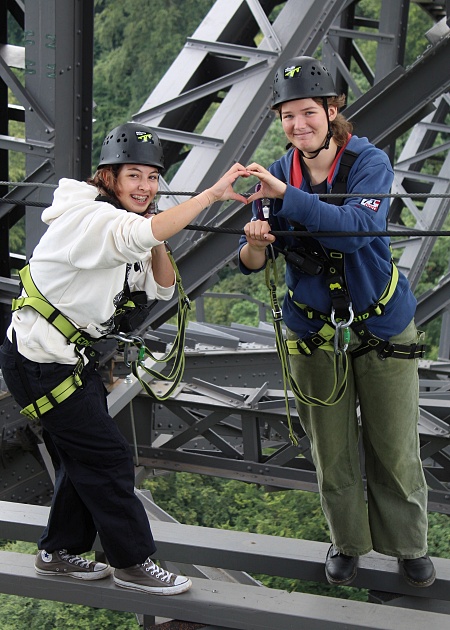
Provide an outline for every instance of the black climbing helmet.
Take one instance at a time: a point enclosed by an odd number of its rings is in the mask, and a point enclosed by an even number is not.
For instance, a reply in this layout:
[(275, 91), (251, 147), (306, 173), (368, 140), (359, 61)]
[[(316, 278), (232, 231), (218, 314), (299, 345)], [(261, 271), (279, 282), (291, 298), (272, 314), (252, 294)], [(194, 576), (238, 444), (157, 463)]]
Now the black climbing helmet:
[(136, 123), (126, 123), (115, 128), (106, 135), (102, 146), (98, 168), (106, 165), (123, 164), (138, 164), (154, 166), (161, 170), (164, 170), (164, 157), (161, 143), (156, 133), (149, 127)]
[(276, 72), (273, 85), (273, 93), (272, 108), (276, 108), (282, 103), (293, 100), (309, 98), (319, 98), (337, 96), (335, 85), (330, 73), (323, 63), (311, 57), (305, 56), (300, 56), (288, 60), (280, 66)]

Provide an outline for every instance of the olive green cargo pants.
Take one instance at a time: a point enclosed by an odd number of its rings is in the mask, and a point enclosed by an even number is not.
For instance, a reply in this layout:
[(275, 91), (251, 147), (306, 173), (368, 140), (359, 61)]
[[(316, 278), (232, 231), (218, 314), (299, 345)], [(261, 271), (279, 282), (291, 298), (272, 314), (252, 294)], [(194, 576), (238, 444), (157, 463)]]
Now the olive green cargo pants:
[[(344, 397), (338, 404), (330, 407), (311, 407), (296, 401), (301, 423), (309, 438), (319, 485), (322, 508), (329, 525), (332, 543), (343, 553), (352, 556), (363, 555), (373, 549), (380, 553), (401, 558), (419, 558), (427, 552), (427, 489), (419, 453), (418, 416), (418, 360), (393, 358), (379, 359), (375, 351), (371, 351), (354, 360), (349, 353), (348, 383)], [(303, 393), (327, 399), (334, 381), (333, 352), (319, 349), (312, 356), (290, 355), (291, 372)], [(404, 344), (417, 343), (419, 333), (412, 321), (401, 334), (391, 338), (392, 342)], [(358, 444), (360, 432), (363, 440), (367, 486), (367, 503), (365, 499)], [(352, 330), (349, 351), (357, 347), (360, 342)], [(288, 329), (287, 339), (296, 339), (297, 335)], [(357, 404), (360, 408), (360, 425), (357, 416)]]

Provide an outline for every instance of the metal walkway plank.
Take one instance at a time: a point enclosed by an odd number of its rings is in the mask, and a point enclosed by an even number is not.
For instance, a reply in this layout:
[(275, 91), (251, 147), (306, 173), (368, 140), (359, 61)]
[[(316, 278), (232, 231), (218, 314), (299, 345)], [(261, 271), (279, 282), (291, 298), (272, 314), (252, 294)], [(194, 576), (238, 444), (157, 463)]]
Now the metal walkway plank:
[(219, 624), (225, 628), (248, 630), (272, 630), (277, 627), (286, 630), (296, 630), (301, 627), (306, 627), (310, 630), (328, 629), (421, 630), (426, 627), (431, 627), (435, 630), (448, 630), (448, 615), (383, 606), (348, 600), (343, 600), (301, 593), (289, 593), (285, 591), (193, 578), (193, 588), (185, 594), (171, 597), (160, 597), (127, 590), (116, 587), (111, 578), (90, 582), (79, 581), (50, 576), (38, 576), (34, 570), (34, 559), (31, 555), (9, 552), (0, 552), (0, 591), (10, 594), (130, 612), (209, 624)]
[[(151, 525), (157, 548), (156, 557), (173, 563), (193, 564), (232, 570), (326, 583), (324, 561), (329, 544), (313, 541), (186, 525), (175, 523), (152, 521)], [(352, 586), (390, 593), (413, 596), (420, 598), (450, 601), (450, 559), (433, 558), (437, 574), (436, 582), (430, 587), (425, 589), (409, 587), (399, 573), (397, 559), (372, 552), (360, 558), (357, 577)], [(15, 540), (36, 541), (47, 521), (49, 507), (0, 502), (0, 537)], [(95, 550), (102, 549), (97, 538)]]

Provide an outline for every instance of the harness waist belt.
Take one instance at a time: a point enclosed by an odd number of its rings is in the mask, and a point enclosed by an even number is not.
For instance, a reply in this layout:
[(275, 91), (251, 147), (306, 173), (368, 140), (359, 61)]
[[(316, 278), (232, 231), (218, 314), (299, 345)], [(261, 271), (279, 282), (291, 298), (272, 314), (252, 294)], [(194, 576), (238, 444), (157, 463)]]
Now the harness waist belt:
[[(424, 357), (426, 348), (425, 344), (413, 344), (409, 345), (399, 344), (395, 344), (377, 337), (365, 328), (363, 335), (361, 345), (349, 352), (355, 358), (361, 356), (372, 350), (376, 351), (380, 359), (392, 358), (403, 359), (418, 359)], [(295, 355), (302, 354), (310, 357), (317, 348), (327, 351), (334, 351), (334, 347), (331, 341), (334, 336), (335, 332), (331, 325), (325, 324), (319, 331), (305, 338), (294, 340), (286, 340), (286, 345), (289, 355)]]
[[(356, 323), (364, 321), (370, 317), (375, 315), (379, 316), (383, 314), (387, 304), (392, 297), (397, 286), (399, 275), (398, 269), (395, 264), (392, 264), (392, 272), (391, 277), (385, 289), (379, 299), (365, 311), (354, 315), (354, 322)], [(288, 292), (295, 305), (303, 311), (309, 319), (319, 319), (326, 322), (331, 322), (331, 318), (330, 316), (307, 305), (298, 302), (293, 299), (293, 292), (290, 288)], [(336, 322), (343, 318), (336, 317)]]

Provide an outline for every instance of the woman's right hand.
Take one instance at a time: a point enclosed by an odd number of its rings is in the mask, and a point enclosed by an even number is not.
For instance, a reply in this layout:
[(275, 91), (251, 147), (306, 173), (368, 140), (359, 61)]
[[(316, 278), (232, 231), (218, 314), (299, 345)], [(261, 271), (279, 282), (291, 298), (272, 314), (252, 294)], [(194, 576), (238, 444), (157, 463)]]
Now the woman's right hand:
[(234, 191), (233, 186), (238, 177), (249, 177), (250, 174), (246, 168), (239, 163), (235, 163), (212, 187), (204, 191), (210, 200), (211, 204), (217, 201), (234, 200), (239, 201), (246, 205), (248, 202), (247, 198), (240, 194)]

